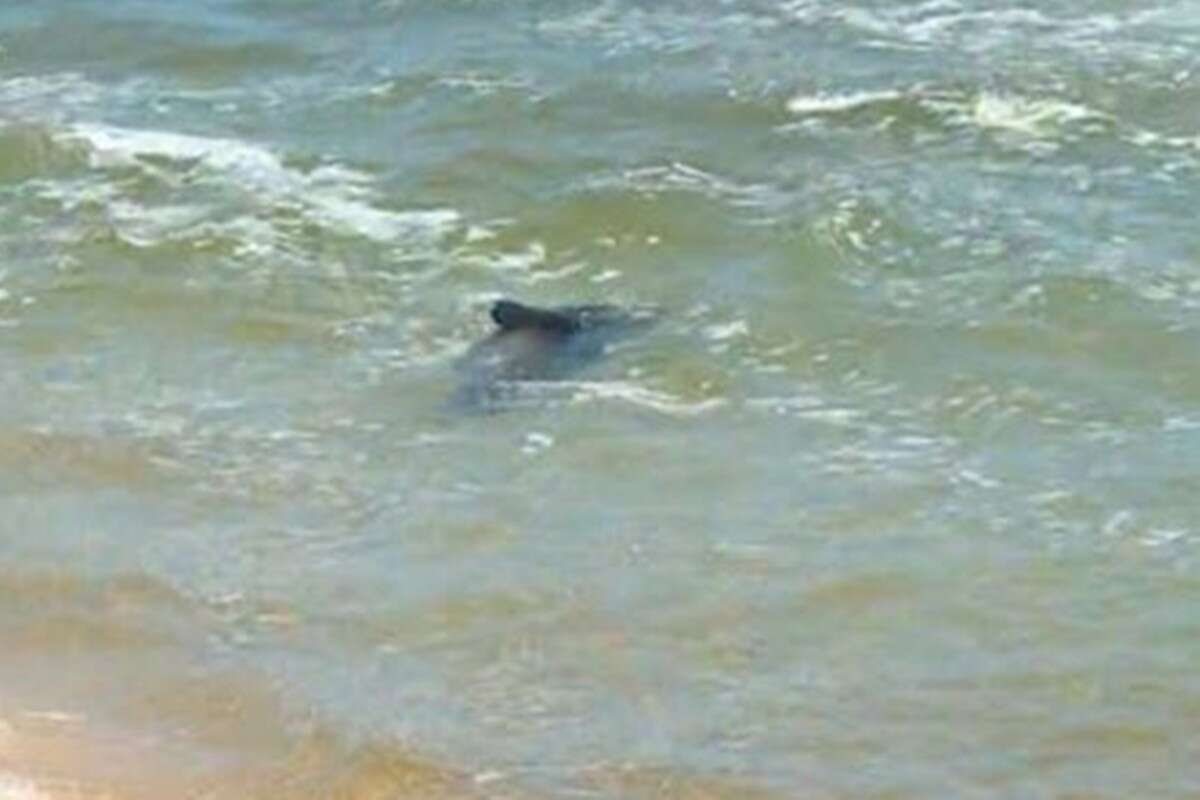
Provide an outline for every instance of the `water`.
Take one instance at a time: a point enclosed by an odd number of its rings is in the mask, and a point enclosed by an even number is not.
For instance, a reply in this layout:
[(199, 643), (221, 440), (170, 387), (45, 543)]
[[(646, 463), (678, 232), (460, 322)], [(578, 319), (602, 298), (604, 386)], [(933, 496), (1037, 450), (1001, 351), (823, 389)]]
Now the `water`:
[[(1200, 661), (1198, 527), (1200, 204), (1200, 4), (1051, 1), (1003, 9), (981, 2), (540, 2), (41, 1), (0, 7), (0, 759), (0, 795), (164, 797), (202, 789), (212, 797), (1194, 797), (1200, 794)], [(453, 414), (454, 360), (488, 331), (487, 302), (501, 295), (542, 303), (614, 302), (663, 308), (662, 322), (597, 363), (500, 414)]]

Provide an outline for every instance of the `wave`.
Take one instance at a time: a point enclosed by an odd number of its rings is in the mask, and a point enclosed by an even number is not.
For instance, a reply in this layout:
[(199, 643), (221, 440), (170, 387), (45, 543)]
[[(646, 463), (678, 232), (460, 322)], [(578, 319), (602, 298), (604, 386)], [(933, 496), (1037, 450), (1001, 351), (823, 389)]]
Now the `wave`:
[(809, 22), (834, 22), (870, 38), (869, 45), (882, 48), (927, 50), (936, 49), (975, 54), (1007, 49), (1025, 52), (1065, 52), (1110, 60), (1117, 58), (1140, 60), (1146, 56), (1144, 37), (1148, 29), (1185, 41), (1196, 33), (1191, 10), (1168, 5), (1123, 13), (1054, 14), (1031, 8), (972, 9), (955, 0), (929, 0), (918, 4), (879, 8), (832, 6), (804, 1), (793, 4), (792, 14)]
[(695, 52), (727, 41), (732, 37), (776, 28), (781, 21), (773, 15), (752, 13), (698, 14), (688, 9), (674, 9), (663, 6), (651, 9), (625, 8), (615, 2), (603, 2), (580, 12), (570, 12), (563, 16), (549, 18), (538, 23), (537, 30), (543, 36), (602, 46), (607, 57), (633, 52), (646, 51), (667, 55)]
[(1035, 99), (1013, 94), (1003, 94), (984, 92), (978, 95), (973, 106), (971, 118), (976, 126), (986, 129), (1004, 129), (1036, 137), (1052, 135), (1070, 124), (1087, 121), (1108, 122), (1111, 118), (1107, 115), (1081, 104), (1052, 99)]
[(880, 91), (862, 91), (842, 93), (820, 93), (813, 95), (798, 95), (787, 101), (787, 109), (794, 114), (832, 114), (850, 111), (877, 104), (897, 101), (906, 97), (903, 93), (893, 90), (884, 90)]
[[(306, 172), (290, 165), (269, 148), (235, 139), (207, 137), (163, 131), (126, 128), (90, 123), (72, 124), (56, 138), (65, 146), (82, 148), (91, 168), (101, 170), (133, 169), (179, 192), (196, 183), (236, 191), (258, 211), (297, 209), (312, 222), (338, 233), (362, 237), (374, 242), (435, 241), (458, 225), (461, 216), (452, 209), (391, 210), (378, 205), (370, 175), (337, 164), (324, 165)], [(130, 237), (132, 244), (146, 245), (180, 230), (194, 231), (197, 221), (207, 216), (185, 206), (147, 209), (126, 197), (126, 207), (117, 206), (116, 220), (148, 219), (152, 221)]]
[(665, 194), (695, 194), (750, 213), (761, 223), (771, 219), (771, 212), (777, 211), (788, 203), (788, 196), (771, 184), (740, 182), (683, 162), (676, 161), (663, 165), (652, 165), (593, 175), (583, 181), (583, 188), (588, 192), (622, 191), (653, 198)]
[[(25, 712), (7, 721), (0, 717), (0, 765), (10, 771), (0, 771), (0, 800), (61, 800), (89, 798), (196, 797), (290, 800), (315, 800), (319, 798), (416, 797), (447, 800), (481, 796), (478, 786), (510, 783), (506, 774), (486, 770), (475, 775), (447, 768), (417, 755), (401, 744), (384, 740), (352, 747), (328, 731), (318, 730), (298, 736), (286, 736), (264, 727), (260, 739), (250, 743), (221, 741), (180, 741), (178, 731), (169, 740), (97, 724), (89, 719), (55, 714), (42, 715)], [(263, 726), (280, 725), (279, 719), (262, 719)]]
[(0, 117), (0, 127), (8, 120), (21, 119), (31, 115), (44, 115), (48, 105), (59, 110), (97, 104), (107, 93), (97, 84), (74, 72), (63, 72), (44, 75), (17, 76), (0, 81), (0, 103), (5, 111)]

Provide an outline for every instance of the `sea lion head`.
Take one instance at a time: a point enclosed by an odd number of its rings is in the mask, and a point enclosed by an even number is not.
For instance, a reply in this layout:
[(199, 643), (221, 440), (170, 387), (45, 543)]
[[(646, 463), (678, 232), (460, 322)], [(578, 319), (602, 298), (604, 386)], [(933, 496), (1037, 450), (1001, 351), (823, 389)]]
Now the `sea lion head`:
[(491, 305), (490, 314), (498, 329), (471, 347), (460, 365), (464, 379), (456, 394), (460, 407), (490, 410), (503, 407), (505, 398), (511, 398), (520, 383), (557, 381), (604, 355), (611, 343), (653, 321), (657, 314), (643, 309), (628, 309), (605, 304), (549, 307), (537, 307), (502, 298)]

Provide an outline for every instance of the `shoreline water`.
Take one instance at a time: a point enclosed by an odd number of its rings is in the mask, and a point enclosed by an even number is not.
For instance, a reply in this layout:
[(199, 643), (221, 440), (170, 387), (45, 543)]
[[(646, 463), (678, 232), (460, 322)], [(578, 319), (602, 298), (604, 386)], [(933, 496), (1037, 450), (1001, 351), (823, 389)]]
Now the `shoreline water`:
[[(187, 741), (170, 743), (98, 727), (70, 715), (25, 712), (0, 721), (0, 800), (157, 800), (200, 797), (216, 800), (320, 800), (324, 798), (395, 798), (399, 800), (469, 800), (483, 797), (470, 779), (394, 748), (375, 747), (353, 754), (319, 734), (293, 742), (288, 751), (265, 759), (261, 753), (251, 758), (212, 742)], [(505, 791), (507, 797), (521, 796)]]
[[(212, 742), (177, 742), (164, 750), (164, 743), (93, 726), (81, 719), (60, 713), (25, 713), (0, 720), (0, 800), (231, 800), (534, 800), (557, 795), (530, 790), (500, 772), (486, 771), (472, 776), (436, 765), (401, 748), (376, 744), (349, 751), (318, 733), (294, 742), (287, 755), (257, 763), (239, 764), (236, 752), (216, 753)], [(785, 796), (737, 778), (699, 776), (662, 768), (598, 764), (580, 773), (575, 791), (586, 796), (619, 796), (628, 800), (781, 800)]]

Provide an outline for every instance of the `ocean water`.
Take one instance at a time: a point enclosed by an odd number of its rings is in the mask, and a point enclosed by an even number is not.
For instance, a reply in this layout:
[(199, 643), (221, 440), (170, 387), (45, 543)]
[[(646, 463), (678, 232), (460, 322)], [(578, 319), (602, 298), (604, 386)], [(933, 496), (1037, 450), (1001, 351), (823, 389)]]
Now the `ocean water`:
[[(10, 0), (0, 6), (0, 797), (1193, 798), (1200, 796), (1200, 153), (1200, 2), (1035, 1), (1011, 7), (974, 0), (488, 2), (484, 0)], [(460, 356), (490, 329), (487, 305), (501, 295), (536, 303), (607, 302), (660, 308), (660, 323), (583, 370), (490, 414), (448, 409)]]

